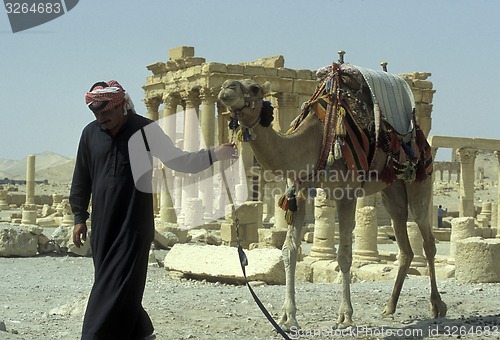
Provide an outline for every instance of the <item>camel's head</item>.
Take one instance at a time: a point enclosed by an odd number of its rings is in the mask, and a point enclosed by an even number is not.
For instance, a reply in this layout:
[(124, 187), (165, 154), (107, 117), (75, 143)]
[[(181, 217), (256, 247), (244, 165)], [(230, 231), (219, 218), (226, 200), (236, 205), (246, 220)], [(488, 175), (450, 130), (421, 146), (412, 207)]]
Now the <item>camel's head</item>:
[(240, 124), (245, 127), (252, 128), (259, 124), (266, 127), (270, 125), (273, 119), (273, 109), (269, 102), (263, 100), (265, 92), (270, 83), (266, 83), (264, 88), (251, 79), (246, 79), (241, 81), (235, 80), (228, 80), (224, 82), (218, 96), (219, 100), (229, 109), (232, 118), (237, 119)]

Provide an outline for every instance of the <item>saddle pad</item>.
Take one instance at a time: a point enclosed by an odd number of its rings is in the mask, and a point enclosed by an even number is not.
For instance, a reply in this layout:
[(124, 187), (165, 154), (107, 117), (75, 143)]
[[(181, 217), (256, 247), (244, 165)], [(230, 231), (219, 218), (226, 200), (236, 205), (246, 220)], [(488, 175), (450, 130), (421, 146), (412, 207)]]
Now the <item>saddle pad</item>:
[[(404, 136), (414, 129), (412, 116), (415, 105), (412, 91), (408, 84), (402, 77), (382, 71), (377, 71), (357, 66), (351, 65), (360, 71), (363, 77), (370, 88), (374, 105), (374, 112), (377, 117), (379, 112), (399, 134)], [(380, 126), (376, 126), (378, 132)]]

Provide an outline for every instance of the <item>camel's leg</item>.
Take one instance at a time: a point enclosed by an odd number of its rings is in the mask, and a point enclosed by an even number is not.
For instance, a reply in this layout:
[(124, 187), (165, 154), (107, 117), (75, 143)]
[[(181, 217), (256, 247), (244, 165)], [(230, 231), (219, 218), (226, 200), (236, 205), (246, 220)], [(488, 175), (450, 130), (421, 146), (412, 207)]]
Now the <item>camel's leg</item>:
[(286, 277), (286, 292), (284, 304), (282, 310), (282, 316), (279, 322), (280, 326), (286, 331), (290, 331), (293, 327), (298, 329), (299, 327), (296, 318), (295, 282), (295, 276), (298, 251), (300, 245), (302, 233), (302, 227), (304, 223), (305, 213), (305, 199), (297, 197), (298, 210), (294, 212), (292, 225), (289, 225), (284, 245), (282, 251)]
[(337, 260), (341, 271), (342, 281), (342, 297), (338, 315), (337, 324), (347, 327), (353, 325), (352, 319), (353, 311), (350, 293), (350, 270), (352, 262), (352, 233), (354, 226), (356, 203), (356, 199), (346, 199), (336, 200), (339, 222), (339, 241), (338, 258)]
[(415, 182), (407, 185), (408, 198), (410, 209), (420, 230), (423, 240), (423, 245), (427, 260), (431, 287), (431, 295), (430, 299), (431, 307), (431, 314), (434, 318), (446, 316), (447, 308), (446, 304), (441, 299), (437, 286), (435, 268), (435, 260), (436, 250), (435, 239), (431, 229), (429, 209), (430, 200), (432, 196), (432, 178), (430, 177), (423, 182)]
[(408, 270), (414, 255), (410, 245), (407, 230), (408, 204), (406, 191), (406, 187), (402, 181), (397, 181), (392, 184), (382, 191), (382, 201), (392, 219), (396, 239), (399, 249), (399, 266), (393, 290), (385, 308), (383, 314), (387, 316), (394, 314), (404, 281), (406, 277)]

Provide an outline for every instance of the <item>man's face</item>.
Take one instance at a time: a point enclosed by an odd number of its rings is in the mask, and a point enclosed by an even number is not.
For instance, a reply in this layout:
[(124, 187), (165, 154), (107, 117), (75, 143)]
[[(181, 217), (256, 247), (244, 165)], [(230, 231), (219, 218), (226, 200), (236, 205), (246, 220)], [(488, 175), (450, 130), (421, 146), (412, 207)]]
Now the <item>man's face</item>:
[(96, 121), (101, 125), (103, 129), (110, 130), (119, 129), (123, 123), (125, 119), (123, 108), (123, 103), (121, 103), (109, 109), (97, 112), (95, 112)]

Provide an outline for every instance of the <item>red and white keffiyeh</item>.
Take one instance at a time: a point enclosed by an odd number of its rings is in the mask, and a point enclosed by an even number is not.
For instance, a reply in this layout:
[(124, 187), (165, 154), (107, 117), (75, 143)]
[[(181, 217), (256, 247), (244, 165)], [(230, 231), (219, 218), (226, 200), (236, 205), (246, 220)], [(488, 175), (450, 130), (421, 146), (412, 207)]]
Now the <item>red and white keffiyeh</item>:
[(133, 109), (133, 105), (128, 95), (120, 84), (115, 80), (111, 80), (107, 82), (99, 82), (93, 85), (90, 91), (86, 93), (85, 98), (86, 103), (93, 112), (104, 111), (108, 110), (120, 104), (125, 100), (127, 104), (125, 109)]

